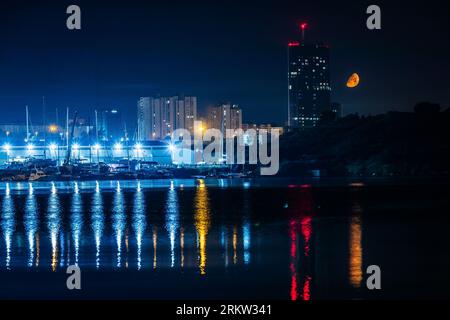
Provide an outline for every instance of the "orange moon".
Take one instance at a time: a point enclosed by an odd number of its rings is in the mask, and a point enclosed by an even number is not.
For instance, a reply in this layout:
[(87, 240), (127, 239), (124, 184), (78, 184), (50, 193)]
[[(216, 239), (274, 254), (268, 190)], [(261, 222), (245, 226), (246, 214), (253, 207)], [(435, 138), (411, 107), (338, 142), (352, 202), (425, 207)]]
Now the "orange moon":
[(348, 80), (346, 85), (347, 85), (348, 88), (354, 88), (358, 86), (360, 82), (360, 78), (358, 74), (357, 73), (353, 73)]

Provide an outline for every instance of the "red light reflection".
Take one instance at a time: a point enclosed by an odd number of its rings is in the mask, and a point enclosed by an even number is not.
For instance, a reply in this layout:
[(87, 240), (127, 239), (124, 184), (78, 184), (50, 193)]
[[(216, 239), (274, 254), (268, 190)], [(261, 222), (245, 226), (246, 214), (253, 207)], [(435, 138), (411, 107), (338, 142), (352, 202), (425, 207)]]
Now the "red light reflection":
[[(311, 284), (312, 278), (309, 271), (310, 262), (311, 240), (313, 231), (312, 220), (312, 213), (313, 209), (311, 189), (309, 185), (303, 185), (301, 186), (289, 186), (289, 210), (292, 215), (292, 218), (289, 223), (290, 251), (290, 262), (289, 267), (291, 275), (290, 298), (294, 301), (299, 299), (299, 297), (303, 300), (311, 300)], [(300, 241), (303, 245), (302, 250), (303, 254), (299, 251)], [(301, 296), (298, 288), (301, 287)]]

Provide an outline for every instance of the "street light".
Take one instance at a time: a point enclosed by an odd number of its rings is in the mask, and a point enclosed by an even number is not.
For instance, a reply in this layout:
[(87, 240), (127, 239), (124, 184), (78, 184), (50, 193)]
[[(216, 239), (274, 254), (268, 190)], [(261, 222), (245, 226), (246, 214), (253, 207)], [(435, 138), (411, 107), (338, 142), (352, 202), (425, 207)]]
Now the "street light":
[(11, 149), (11, 145), (7, 143), (8, 144), (4, 144), (3, 147), (3, 148), (6, 152), (7, 158), (7, 162), (9, 162), (9, 157)]
[(75, 153), (78, 153), (78, 158), (80, 158), (80, 151), (79, 153), (80, 145), (76, 143), (72, 145), (72, 148), (74, 152), (74, 158), (76, 157)]
[[(98, 144), (98, 143), (93, 146), (93, 147), (97, 154), (97, 160), (98, 164), (100, 162), (99, 159), (100, 159), (99, 155), (101, 147), (100, 144)], [(100, 167), (99, 168), (100, 170)]]
[(58, 131), (58, 126), (54, 124), (50, 125), (48, 129), (50, 133), (57, 133)]
[(142, 149), (142, 145), (139, 143), (137, 143), (134, 148), (135, 148), (137, 156), (138, 159), (139, 157), (139, 153)]
[(123, 147), (121, 143), (116, 143), (114, 146), (114, 150), (119, 151), (121, 151)]
[(59, 166), (59, 148), (57, 144), (53, 143), (49, 145), (49, 148), (51, 152), (55, 152), (56, 149), (57, 152), (57, 163)]
[(170, 143), (168, 147), (169, 151), (171, 155), (171, 160), (173, 164), (174, 161), (174, 154), (176, 150), (176, 147), (174, 143)]
[(30, 144), (28, 144), (27, 146), (27, 150), (30, 154), (34, 149), (34, 145)]

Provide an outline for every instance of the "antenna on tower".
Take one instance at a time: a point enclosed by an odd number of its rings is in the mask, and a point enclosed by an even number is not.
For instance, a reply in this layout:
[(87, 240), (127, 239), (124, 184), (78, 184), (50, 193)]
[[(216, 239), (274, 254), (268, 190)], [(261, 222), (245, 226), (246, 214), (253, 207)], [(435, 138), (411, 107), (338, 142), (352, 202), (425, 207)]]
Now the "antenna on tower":
[(307, 22), (303, 22), (300, 24), (300, 28), (302, 33), (302, 41), (306, 40), (305, 39), (305, 30), (306, 30), (308, 26)]

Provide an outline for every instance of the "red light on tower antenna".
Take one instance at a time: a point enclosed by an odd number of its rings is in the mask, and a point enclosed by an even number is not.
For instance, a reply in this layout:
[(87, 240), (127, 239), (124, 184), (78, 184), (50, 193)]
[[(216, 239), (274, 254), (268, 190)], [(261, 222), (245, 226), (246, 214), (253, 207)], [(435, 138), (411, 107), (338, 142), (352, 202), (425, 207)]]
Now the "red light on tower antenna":
[(303, 22), (300, 24), (300, 28), (302, 33), (302, 40), (305, 40), (305, 30), (306, 30), (308, 26), (307, 22)]

